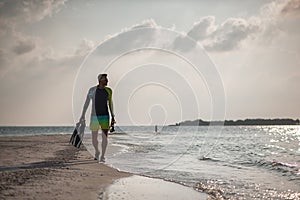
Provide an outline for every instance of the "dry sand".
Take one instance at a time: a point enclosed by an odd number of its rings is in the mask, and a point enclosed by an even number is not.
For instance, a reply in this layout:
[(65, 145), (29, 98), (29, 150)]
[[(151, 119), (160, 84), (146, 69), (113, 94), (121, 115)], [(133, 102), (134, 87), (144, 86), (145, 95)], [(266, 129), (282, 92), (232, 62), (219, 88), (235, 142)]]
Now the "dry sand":
[[(22, 136), (0, 137), (0, 199), (62, 199), (66, 200), (85, 199), (89, 199), (93, 200), (102, 198), (102, 194), (107, 186), (111, 184), (114, 180), (131, 175), (128, 173), (120, 172), (112, 168), (93, 160), (93, 158), (85, 149), (83, 145), (79, 150), (68, 144), (70, 135), (52, 135), (50, 136)], [(113, 151), (111, 147), (108, 150)]]
[[(129, 173), (122, 172), (93, 160), (93, 158), (88, 152), (83, 145), (78, 149), (68, 144), (70, 135), (46, 135), (42, 136), (0, 136), (0, 199), (52, 199), (75, 200), (79, 199), (92, 200), (106, 200), (121, 199), (125, 200), (142, 199), (191, 199), (207, 199), (206, 195), (197, 192), (190, 188), (161, 180), (137, 176), (133, 176)], [(107, 156), (111, 155), (118, 150), (117, 147), (109, 146)]]

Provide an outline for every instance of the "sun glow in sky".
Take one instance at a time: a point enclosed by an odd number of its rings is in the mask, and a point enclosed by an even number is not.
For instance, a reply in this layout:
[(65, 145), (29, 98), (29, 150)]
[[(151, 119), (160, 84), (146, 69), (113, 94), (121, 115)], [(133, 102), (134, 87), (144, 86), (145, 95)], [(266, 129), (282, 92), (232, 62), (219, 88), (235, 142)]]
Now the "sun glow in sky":
[[(86, 57), (104, 41), (111, 41), (129, 31), (141, 28), (161, 28), (174, 31), (192, 39), (200, 44), (218, 72), (224, 89), (225, 119), (264, 118), (299, 118), (300, 86), (300, 0), (264, 0), (242, 1), (237, 0), (221, 1), (216, 0), (208, 1), (101, 1), (91, 0), (87, 1), (47, 0), (36, 1), (0, 0), (0, 90), (1, 94), (0, 105), (0, 125), (70, 125), (74, 124), (72, 103), (74, 85), (76, 85), (77, 77), (85, 58), (88, 63), (92, 62), (93, 57)], [(209, 87), (204, 79), (195, 78), (190, 66), (174, 55), (156, 51), (140, 51), (124, 56), (109, 69), (109, 84), (116, 93), (113, 94), (115, 105), (116, 119), (119, 124), (169, 124), (183, 120), (200, 118), (209, 120), (213, 111)], [(178, 45), (190, 54), (194, 49), (178, 38), (168, 41), (169, 37), (155, 34), (149, 37), (160, 37), (174, 47)], [(97, 59), (105, 59), (112, 55), (118, 56), (121, 50), (113, 45), (107, 47)], [(127, 40), (115, 40), (120, 47), (131, 46), (141, 41), (138, 36)], [(92, 86), (97, 84), (97, 74), (104, 71), (100, 71), (86, 81)], [(125, 70), (126, 66), (136, 68), (135, 72), (122, 76), (121, 72)], [(148, 80), (154, 82), (138, 89), (143, 84), (138, 80)], [(160, 85), (164, 80), (171, 84), (170, 88)], [(81, 110), (81, 98), (74, 110)], [(130, 113), (132, 122), (129, 121), (124, 112)], [(154, 80), (148, 78), (154, 74), (159, 74)], [(129, 101), (128, 96), (135, 90), (136, 92)], [(81, 96), (84, 100), (87, 91), (83, 91)]]

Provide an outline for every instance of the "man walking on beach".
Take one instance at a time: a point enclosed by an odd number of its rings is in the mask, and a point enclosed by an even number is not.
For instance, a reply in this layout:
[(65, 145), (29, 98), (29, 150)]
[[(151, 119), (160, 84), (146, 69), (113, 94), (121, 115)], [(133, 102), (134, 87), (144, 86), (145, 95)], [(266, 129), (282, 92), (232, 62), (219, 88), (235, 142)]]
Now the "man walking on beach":
[(91, 99), (92, 101), (92, 108), (91, 115), (90, 128), (92, 132), (92, 143), (95, 149), (95, 160), (99, 160), (100, 152), (98, 148), (98, 132), (100, 128), (102, 131), (102, 151), (101, 155), (100, 162), (105, 162), (105, 155), (107, 144), (107, 140), (108, 132), (110, 127), (109, 122), (109, 114), (108, 107), (109, 107), (111, 118), (111, 126), (113, 126), (115, 122), (113, 108), (112, 96), (112, 92), (111, 88), (107, 87), (108, 80), (107, 78), (107, 74), (98, 74), (98, 80), (99, 84), (89, 89), (86, 100), (84, 104), (82, 114), (80, 120), (85, 120), (85, 114)]

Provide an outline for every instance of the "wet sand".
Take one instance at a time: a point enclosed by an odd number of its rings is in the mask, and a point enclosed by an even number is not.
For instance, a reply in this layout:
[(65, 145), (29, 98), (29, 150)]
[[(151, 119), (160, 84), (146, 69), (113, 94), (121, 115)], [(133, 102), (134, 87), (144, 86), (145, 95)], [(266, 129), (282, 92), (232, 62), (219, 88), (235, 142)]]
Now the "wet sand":
[(193, 189), (182, 185), (171, 182), (168, 182), (163, 180), (134, 175), (129, 177), (123, 178), (116, 181), (111, 185), (107, 188), (103, 194), (103, 199), (108, 200), (150, 200), (155, 199), (162, 200), (194, 200), (207, 199), (208, 197), (206, 194), (200, 193)]

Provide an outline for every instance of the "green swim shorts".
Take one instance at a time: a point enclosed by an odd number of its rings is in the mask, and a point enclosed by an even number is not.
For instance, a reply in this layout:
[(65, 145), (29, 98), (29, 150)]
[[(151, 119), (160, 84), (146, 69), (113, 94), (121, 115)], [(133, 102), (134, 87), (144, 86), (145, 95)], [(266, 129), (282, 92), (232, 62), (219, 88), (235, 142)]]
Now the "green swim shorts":
[(101, 116), (91, 116), (90, 126), (90, 130), (93, 131), (98, 131), (100, 129), (108, 129), (110, 128), (109, 123), (109, 115), (103, 115)]

